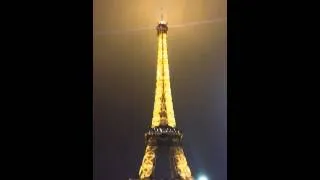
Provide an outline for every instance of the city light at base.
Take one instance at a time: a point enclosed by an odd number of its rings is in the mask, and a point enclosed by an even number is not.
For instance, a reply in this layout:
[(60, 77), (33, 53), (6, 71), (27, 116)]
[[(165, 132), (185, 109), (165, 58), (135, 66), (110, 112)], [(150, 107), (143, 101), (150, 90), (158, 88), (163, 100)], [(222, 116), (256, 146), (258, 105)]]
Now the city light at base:
[(208, 180), (208, 178), (204, 175), (202, 175), (198, 177), (198, 180)]

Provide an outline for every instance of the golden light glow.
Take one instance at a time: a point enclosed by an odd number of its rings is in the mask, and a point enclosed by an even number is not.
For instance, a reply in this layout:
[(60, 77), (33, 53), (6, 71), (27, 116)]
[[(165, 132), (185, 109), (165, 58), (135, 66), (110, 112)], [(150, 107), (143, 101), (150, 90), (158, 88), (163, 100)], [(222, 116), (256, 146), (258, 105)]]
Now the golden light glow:
[(146, 148), (145, 155), (144, 155), (142, 164), (139, 171), (139, 177), (142, 179), (150, 177), (155, 167), (156, 153), (157, 146), (149, 146), (149, 144)]
[(167, 117), (168, 125), (172, 127), (175, 127), (176, 125), (173, 106), (171, 91), (170, 82), (169, 64), (168, 62), (167, 41), (167, 34), (165, 33), (160, 33), (158, 36), (158, 50), (157, 67), (156, 84), (155, 97), (153, 114), (152, 123), (151, 127), (155, 127), (160, 125), (160, 115), (162, 102), (161, 99), (164, 93), (166, 111)]
[(173, 154), (175, 166), (180, 177), (184, 180), (192, 180), (193, 178), (191, 174), (191, 172), (189, 166), (188, 166), (186, 158), (183, 151), (182, 147), (171, 147), (171, 151)]
[(159, 23), (160, 24), (166, 24), (166, 21), (161, 20)]
[[(170, 83), (170, 78), (168, 57), (167, 46), (167, 35), (165, 31), (158, 31), (158, 51), (157, 62), (156, 85), (154, 105), (153, 115), (151, 127), (156, 127), (160, 125), (160, 123), (163, 125), (168, 125), (172, 127), (176, 127), (173, 105)], [(172, 167), (176, 175), (177, 175), (183, 180), (193, 180), (193, 178), (184, 153), (183, 149), (180, 145), (170, 147), (170, 156), (171, 162), (174, 167)], [(145, 179), (149, 179), (154, 171), (157, 151), (158, 145), (147, 145), (145, 153), (143, 159), (142, 164), (139, 171), (139, 176), (141, 180)]]

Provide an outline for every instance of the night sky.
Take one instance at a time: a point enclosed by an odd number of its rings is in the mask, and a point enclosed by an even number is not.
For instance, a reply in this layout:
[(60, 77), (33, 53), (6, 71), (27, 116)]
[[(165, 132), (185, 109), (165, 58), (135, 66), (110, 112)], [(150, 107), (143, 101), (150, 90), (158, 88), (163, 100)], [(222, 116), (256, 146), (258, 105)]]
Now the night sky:
[[(164, 1), (146, 0), (94, 0), (94, 70), (93, 83), (94, 159), (94, 180), (124, 180), (137, 175), (139, 170), (145, 149), (144, 138), (144, 132), (151, 124), (155, 87), (157, 48), (156, 30), (147, 27), (155, 27), (160, 17), (162, 7), (163, 7), (164, 17), (168, 22), (168, 51), (172, 93), (177, 127), (184, 131), (184, 150), (194, 178), (203, 173), (211, 180), (227, 180), (227, 87), (226, 66), (227, 62), (226, 51), (227, 42), (226, 27), (226, 0), (168, 0)], [(211, 23), (188, 25), (170, 29), (170, 25), (181, 25), (210, 20), (225, 19)], [(164, 171), (164, 167), (157, 167), (158, 172)], [(136, 31), (129, 31), (133, 29), (141, 29)]]

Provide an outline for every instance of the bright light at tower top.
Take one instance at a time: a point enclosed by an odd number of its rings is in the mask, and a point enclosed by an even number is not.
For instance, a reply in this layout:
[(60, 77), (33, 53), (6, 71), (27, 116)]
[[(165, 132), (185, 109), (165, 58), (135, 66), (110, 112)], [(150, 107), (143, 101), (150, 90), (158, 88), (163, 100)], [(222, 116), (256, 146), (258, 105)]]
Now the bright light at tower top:
[(158, 22), (160, 23), (158, 24), (162, 24), (166, 25), (168, 23), (166, 21), (162, 20)]

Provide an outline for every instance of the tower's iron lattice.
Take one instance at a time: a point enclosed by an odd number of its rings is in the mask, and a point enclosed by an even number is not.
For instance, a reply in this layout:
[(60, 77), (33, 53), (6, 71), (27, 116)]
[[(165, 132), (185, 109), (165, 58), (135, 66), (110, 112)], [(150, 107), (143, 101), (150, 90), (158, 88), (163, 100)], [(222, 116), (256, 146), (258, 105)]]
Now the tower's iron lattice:
[(170, 161), (171, 179), (178, 180), (193, 180), (182, 146), (181, 142), (183, 135), (180, 130), (176, 128), (176, 124), (171, 93), (169, 69), (167, 46), (167, 35), (168, 27), (165, 21), (161, 20), (156, 27), (157, 31), (158, 43), (157, 69), (156, 78), (156, 85), (154, 105), (153, 115), (151, 127), (145, 134), (146, 149), (139, 172), (139, 180), (152, 180), (160, 177), (155, 177), (155, 171), (157, 155), (159, 149), (165, 146), (169, 148), (168, 156)]

